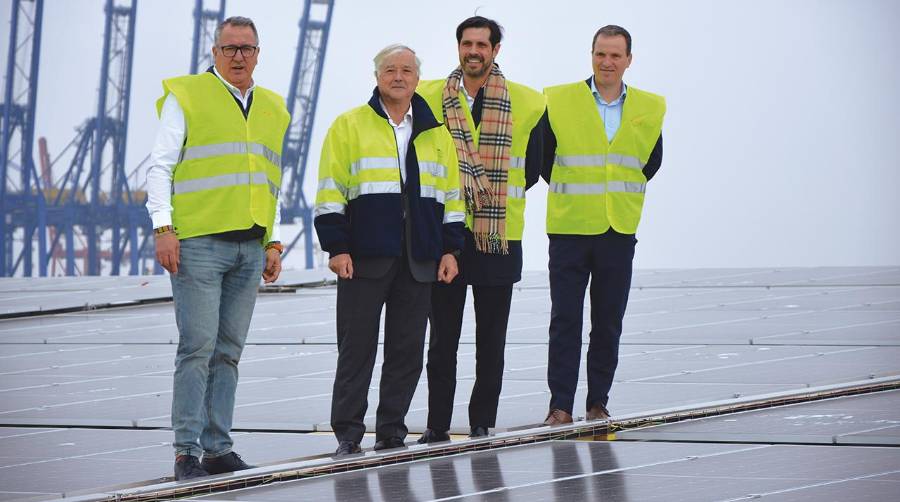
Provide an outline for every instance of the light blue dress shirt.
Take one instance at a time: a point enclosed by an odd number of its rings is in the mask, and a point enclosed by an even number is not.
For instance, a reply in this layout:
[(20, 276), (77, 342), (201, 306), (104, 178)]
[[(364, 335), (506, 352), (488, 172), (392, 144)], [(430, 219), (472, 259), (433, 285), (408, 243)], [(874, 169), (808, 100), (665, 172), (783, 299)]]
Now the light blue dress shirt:
[(590, 80), (590, 89), (595, 99), (600, 117), (604, 125), (607, 138), (611, 143), (620, 126), (622, 116), (623, 106), (627, 91), (627, 87), (623, 81), (621, 93), (616, 99), (609, 103), (604, 100), (596, 87), (593, 76)]

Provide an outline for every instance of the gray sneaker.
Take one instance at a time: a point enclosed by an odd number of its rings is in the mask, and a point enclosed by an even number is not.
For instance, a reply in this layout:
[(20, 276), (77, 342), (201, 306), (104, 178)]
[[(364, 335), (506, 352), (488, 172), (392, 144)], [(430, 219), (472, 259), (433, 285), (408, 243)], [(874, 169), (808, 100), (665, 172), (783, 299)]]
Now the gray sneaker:
[(242, 470), (254, 468), (255, 466), (249, 465), (242, 460), (240, 456), (233, 451), (221, 456), (212, 458), (204, 457), (201, 464), (202, 469), (211, 474), (219, 474), (229, 472), (234, 472)]
[(209, 473), (201, 467), (200, 462), (198, 458), (190, 455), (181, 455), (176, 458), (174, 468), (175, 480), (180, 481), (201, 477), (209, 475)]

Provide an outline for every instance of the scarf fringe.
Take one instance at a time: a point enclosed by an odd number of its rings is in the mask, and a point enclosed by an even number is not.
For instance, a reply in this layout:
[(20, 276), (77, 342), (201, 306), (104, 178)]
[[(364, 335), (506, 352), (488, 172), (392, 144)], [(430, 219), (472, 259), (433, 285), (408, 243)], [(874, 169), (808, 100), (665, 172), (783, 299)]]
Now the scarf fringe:
[(500, 236), (500, 233), (492, 233), (480, 232), (478, 233), (473, 233), (475, 241), (476, 247), (479, 251), (490, 254), (497, 254), (508, 255), (509, 253), (508, 240)]

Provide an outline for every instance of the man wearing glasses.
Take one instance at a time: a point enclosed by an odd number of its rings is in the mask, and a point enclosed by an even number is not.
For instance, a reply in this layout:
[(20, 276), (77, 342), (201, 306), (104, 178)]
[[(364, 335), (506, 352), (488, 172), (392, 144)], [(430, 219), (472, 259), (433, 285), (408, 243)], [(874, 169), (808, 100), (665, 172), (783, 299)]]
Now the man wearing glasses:
[(258, 36), (254, 23), (246, 17), (229, 17), (218, 26), (212, 51), (216, 63), (204, 73), (163, 80), (164, 95), (157, 103), (160, 121), (148, 172), (148, 207), (155, 231), (157, 260), (170, 273), (179, 337), (175, 366), (171, 424), (175, 433), (175, 478), (181, 480), (251, 468), (232, 449), (231, 429), (238, 373), (237, 366), (245, 343), (261, 276), (267, 284), (276, 280), (280, 272), (279, 213), (280, 157), (284, 136), (290, 119), (282, 96), (255, 85), (252, 76), (259, 58)]

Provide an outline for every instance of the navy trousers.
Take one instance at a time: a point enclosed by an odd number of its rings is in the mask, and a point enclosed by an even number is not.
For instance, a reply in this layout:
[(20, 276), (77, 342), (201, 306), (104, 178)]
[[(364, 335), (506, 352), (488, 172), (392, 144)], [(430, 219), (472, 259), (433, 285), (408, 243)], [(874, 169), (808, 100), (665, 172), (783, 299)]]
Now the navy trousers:
[(588, 392), (585, 409), (590, 409), (596, 402), (606, 406), (618, 361), (618, 346), (632, 278), (632, 263), (636, 241), (635, 236), (610, 232), (595, 236), (549, 236), (549, 268), (552, 309), (549, 333), (548, 382), (551, 393), (550, 408), (572, 413), (581, 360), (584, 299), (585, 292), (590, 282), (591, 325), (587, 361)]
[[(499, 398), (502, 387), (506, 334), (512, 295), (512, 284), (495, 286), (472, 285), (476, 324), (476, 377), (468, 407), (470, 427), (495, 427)], [(431, 300), (431, 326), (427, 368), (429, 396), (427, 427), (431, 429), (444, 432), (450, 429), (457, 381), (457, 356), (468, 286), (461, 280), (455, 280), (450, 284), (434, 283)]]

